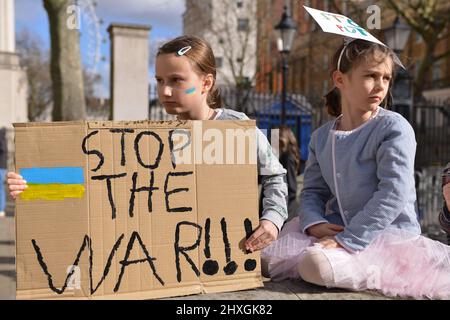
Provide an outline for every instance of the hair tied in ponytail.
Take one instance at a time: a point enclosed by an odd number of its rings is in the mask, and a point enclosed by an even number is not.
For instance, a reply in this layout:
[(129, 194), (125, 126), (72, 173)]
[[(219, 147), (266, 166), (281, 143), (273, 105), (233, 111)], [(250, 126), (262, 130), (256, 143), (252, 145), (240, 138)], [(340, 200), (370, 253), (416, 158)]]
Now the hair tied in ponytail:
[(339, 116), (342, 112), (341, 113), (340, 94), (338, 88), (335, 87), (324, 96), (325, 100), (325, 104), (327, 108), (328, 113), (333, 116)]

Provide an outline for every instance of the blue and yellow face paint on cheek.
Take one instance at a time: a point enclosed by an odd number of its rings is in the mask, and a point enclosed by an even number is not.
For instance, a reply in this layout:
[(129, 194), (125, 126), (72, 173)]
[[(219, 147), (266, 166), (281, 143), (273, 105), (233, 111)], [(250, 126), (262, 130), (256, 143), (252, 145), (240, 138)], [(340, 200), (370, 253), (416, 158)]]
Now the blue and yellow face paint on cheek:
[(27, 182), (28, 188), (19, 195), (22, 200), (48, 200), (59, 201), (68, 198), (83, 198), (85, 190), (84, 183), (83, 167), (57, 167), (51, 168), (37, 167), (35, 168), (31, 168), (21, 169), (19, 173)]
[(184, 91), (185, 93), (189, 95), (195, 93), (196, 90), (195, 87), (191, 87), (193, 88), (190, 88)]

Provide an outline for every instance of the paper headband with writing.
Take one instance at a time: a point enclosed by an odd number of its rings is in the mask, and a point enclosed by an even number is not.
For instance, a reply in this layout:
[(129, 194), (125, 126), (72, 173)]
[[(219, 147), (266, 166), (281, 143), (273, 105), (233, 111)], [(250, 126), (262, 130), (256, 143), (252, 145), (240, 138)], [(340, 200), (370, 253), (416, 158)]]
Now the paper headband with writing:
[[(338, 61), (337, 69), (339, 71), (341, 59), (346, 48), (351, 42), (357, 39), (361, 39), (382, 45), (386, 47), (387, 46), (369, 33), (368, 31), (361, 27), (351, 19), (343, 15), (328, 12), (315, 9), (305, 6), (303, 6), (305, 9), (314, 19), (319, 25), (324, 32), (337, 34), (344, 37), (344, 46), (340, 54)], [(405, 69), (399, 58), (394, 53), (394, 63)]]

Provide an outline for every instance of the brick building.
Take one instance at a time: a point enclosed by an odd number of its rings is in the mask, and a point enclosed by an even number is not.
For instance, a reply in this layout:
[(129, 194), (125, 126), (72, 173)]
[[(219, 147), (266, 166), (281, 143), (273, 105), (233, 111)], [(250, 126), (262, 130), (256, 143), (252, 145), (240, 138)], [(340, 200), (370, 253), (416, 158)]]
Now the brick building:
[[(298, 25), (298, 31), (289, 58), (288, 92), (301, 94), (308, 98), (313, 105), (320, 105), (324, 94), (331, 89), (330, 72), (330, 61), (333, 54), (342, 43), (342, 37), (324, 33), (304, 9), (303, 5), (326, 11), (336, 12), (336, 4), (340, 12), (350, 17), (366, 29), (366, 22), (370, 15), (366, 10), (369, 5), (377, 4), (381, 10), (381, 30), (368, 30), (376, 37), (384, 41), (382, 29), (392, 25), (396, 15), (393, 10), (389, 9), (380, 1), (354, 1), (300, 0), (293, 1), (275, 0), (259, 0), (257, 8), (258, 23), (257, 74), (256, 88), (258, 92), (269, 92), (276, 93), (281, 91), (281, 79), (280, 56), (276, 47), (276, 35), (274, 27), (281, 18), (283, 7), (286, 2), (290, 7), (291, 15)], [(432, 70), (429, 71), (426, 77), (424, 96), (428, 98), (450, 98), (450, 54), (447, 57), (433, 64)], [(425, 48), (424, 42), (416, 32), (411, 31), (409, 40), (402, 54), (401, 58), (412, 76), (417, 76), (419, 67)], [(450, 50), (450, 35), (438, 44), (435, 55)]]

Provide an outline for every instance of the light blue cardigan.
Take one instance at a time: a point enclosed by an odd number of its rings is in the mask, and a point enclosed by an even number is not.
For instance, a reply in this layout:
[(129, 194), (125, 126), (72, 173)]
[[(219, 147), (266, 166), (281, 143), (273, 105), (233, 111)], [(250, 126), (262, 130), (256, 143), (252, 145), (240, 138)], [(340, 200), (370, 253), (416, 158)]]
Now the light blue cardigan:
[(400, 228), (419, 235), (421, 231), (417, 213), (414, 173), (414, 162), (416, 146), (415, 135), (411, 126), (401, 115), (379, 107), (375, 116), (356, 129), (349, 132), (334, 130), (335, 120), (329, 122), (313, 132), (309, 148), (309, 157), (305, 169), (303, 190), (301, 191), (299, 212), (301, 228), (303, 232), (310, 226), (323, 222), (330, 222), (344, 226), (344, 231), (337, 234), (335, 238), (343, 247), (352, 252), (364, 249), (374, 238), (387, 228)]

